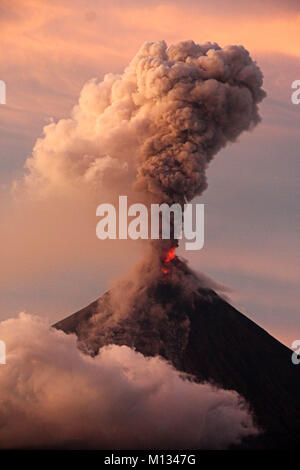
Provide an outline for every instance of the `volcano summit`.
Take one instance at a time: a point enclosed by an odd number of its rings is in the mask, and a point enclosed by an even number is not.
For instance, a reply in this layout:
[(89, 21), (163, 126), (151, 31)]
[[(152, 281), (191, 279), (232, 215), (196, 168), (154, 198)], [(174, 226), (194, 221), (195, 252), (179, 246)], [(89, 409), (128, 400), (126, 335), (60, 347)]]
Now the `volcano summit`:
[(171, 363), (178, 370), (192, 375), (194, 380), (200, 382), (208, 381), (224, 389), (237, 391), (248, 403), (260, 432), (258, 436), (248, 438), (242, 443), (241, 448), (295, 448), (299, 445), (300, 423), (300, 411), (297, 394), (300, 386), (300, 369), (293, 365), (291, 359), (291, 351), (230, 305), (193, 272), (178, 257), (166, 261), (161, 259), (155, 266), (143, 262), (134, 273), (90, 305), (53, 326), (68, 333), (75, 333), (78, 338), (78, 345), (83, 351), (91, 355), (97, 355), (99, 348), (108, 344), (127, 345), (147, 356), (161, 356)]

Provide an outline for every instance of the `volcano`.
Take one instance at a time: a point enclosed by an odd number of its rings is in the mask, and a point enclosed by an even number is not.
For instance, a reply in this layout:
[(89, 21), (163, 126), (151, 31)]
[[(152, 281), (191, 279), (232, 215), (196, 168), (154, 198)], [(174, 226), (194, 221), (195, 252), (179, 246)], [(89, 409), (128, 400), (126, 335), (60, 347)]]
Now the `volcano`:
[[(100, 347), (109, 344), (126, 345), (135, 349), (146, 356), (162, 356), (178, 370), (190, 374), (196, 382), (209, 382), (224, 389), (235, 390), (246, 400), (254, 417), (255, 422), (261, 432), (258, 436), (246, 438), (239, 447), (245, 449), (296, 449), (300, 442), (300, 408), (297, 393), (300, 388), (300, 368), (292, 364), (291, 357), (292, 352), (263, 329), (237, 310), (212, 289), (203, 285), (194, 286), (189, 280), (196, 278), (191, 270), (178, 257), (168, 260), (168, 266), (163, 266), (161, 275), (138, 287), (130, 303), (130, 314), (124, 317), (115, 313), (114, 291), (108, 291), (97, 300), (86, 307), (54, 325), (68, 334), (73, 333), (77, 335), (79, 348), (93, 356), (97, 355)], [(179, 276), (180, 282), (174, 282), (174, 271)], [(191, 288), (187, 289), (184, 285), (186, 278)], [(122, 302), (126, 302), (125, 294), (123, 298)]]

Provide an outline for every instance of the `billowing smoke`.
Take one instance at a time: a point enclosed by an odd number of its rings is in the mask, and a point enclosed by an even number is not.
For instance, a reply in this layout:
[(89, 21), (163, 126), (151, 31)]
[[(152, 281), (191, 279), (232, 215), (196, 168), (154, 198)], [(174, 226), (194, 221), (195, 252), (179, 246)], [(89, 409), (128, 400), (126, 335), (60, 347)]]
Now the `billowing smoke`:
[(137, 187), (171, 202), (177, 201), (182, 203), (202, 193), (206, 186), (206, 178), (205, 171), (210, 161), (217, 152), (229, 142), (235, 140), (242, 132), (255, 126), (260, 121), (257, 105), (265, 95), (262, 89), (262, 74), (245, 49), (241, 46), (230, 46), (223, 49), (213, 42), (197, 46), (193, 41), (187, 41), (169, 47), (163, 42), (145, 44), (138, 53), (125, 73), (137, 84), (137, 90), (134, 95), (134, 99), (145, 111), (149, 119), (149, 135), (141, 148), (138, 165)]
[(11, 319), (0, 323), (0, 338), (7, 343), (7, 364), (0, 366), (0, 448), (46, 448), (149, 449), (170, 448), (179, 449), (223, 448), (239, 442), (244, 437), (258, 433), (243, 401), (235, 392), (212, 388), (210, 384), (197, 384), (189, 380), (160, 358), (147, 358), (125, 346), (110, 346), (102, 349), (97, 357), (93, 358), (80, 353), (76, 346), (75, 337), (50, 328), (48, 324), (37, 317), (22, 314), (16, 319)]
[[(262, 89), (262, 73), (243, 46), (230, 46), (222, 48), (215, 43), (196, 44), (192, 41), (185, 41), (168, 47), (164, 41), (144, 44), (122, 75), (107, 74), (102, 82), (91, 81), (83, 87), (78, 106), (74, 107), (71, 119), (64, 119), (44, 127), (44, 137), (37, 141), (32, 156), (26, 163), (29, 172), (25, 179), (25, 187), (35, 194), (76, 192), (76, 188), (97, 196), (98, 202), (114, 202), (119, 194), (127, 194), (137, 202), (162, 202), (183, 204), (203, 192), (207, 186), (206, 169), (215, 154), (228, 143), (235, 141), (243, 131), (252, 129), (259, 121), (258, 104), (266, 94)], [(160, 251), (169, 250), (169, 243), (160, 242)]]
[(79, 185), (86, 187), (90, 193), (94, 188), (97, 194), (108, 199), (110, 194), (130, 193), (132, 187), (148, 196), (150, 200), (182, 203), (202, 193), (207, 186), (205, 171), (213, 156), (229, 142), (235, 141), (242, 131), (251, 129), (260, 121), (257, 104), (266, 96), (262, 88), (262, 73), (243, 46), (230, 46), (222, 48), (215, 43), (196, 44), (190, 40), (167, 47), (164, 40), (143, 45), (122, 75), (107, 74), (102, 82), (92, 80), (83, 87), (78, 106), (73, 109), (72, 117), (46, 126), (44, 130), (44, 137), (37, 141), (32, 156), (27, 162), (28, 174), (25, 179), (25, 186), (36, 193), (54, 190), (68, 191)]

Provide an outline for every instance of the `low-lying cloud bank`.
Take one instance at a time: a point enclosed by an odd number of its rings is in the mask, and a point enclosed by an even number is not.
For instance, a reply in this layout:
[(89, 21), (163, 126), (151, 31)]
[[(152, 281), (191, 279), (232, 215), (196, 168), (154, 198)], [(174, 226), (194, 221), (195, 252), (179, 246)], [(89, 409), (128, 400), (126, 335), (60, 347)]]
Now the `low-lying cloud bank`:
[(174, 368), (159, 357), (147, 358), (127, 347), (113, 345), (103, 348), (95, 359), (84, 355), (76, 348), (76, 338), (50, 328), (47, 322), (37, 317), (22, 313), (18, 318), (10, 319), (0, 323), (0, 339), (6, 342), (7, 352), (7, 365), (0, 365), (0, 448), (47, 448), (150, 449), (169, 448), (178, 449), (225, 448), (246, 436), (257, 433), (245, 404), (235, 392), (216, 389), (208, 384), (196, 384), (177, 372)]

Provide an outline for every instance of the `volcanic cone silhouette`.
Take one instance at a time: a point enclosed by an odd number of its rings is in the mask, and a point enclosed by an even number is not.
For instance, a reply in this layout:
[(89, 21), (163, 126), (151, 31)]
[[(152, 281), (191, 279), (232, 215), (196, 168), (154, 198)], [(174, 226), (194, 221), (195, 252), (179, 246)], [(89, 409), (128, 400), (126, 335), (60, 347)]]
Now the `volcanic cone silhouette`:
[[(76, 333), (79, 347), (88, 354), (96, 355), (101, 347), (108, 344), (128, 345), (146, 356), (160, 355), (174, 365), (177, 370), (192, 374), (195, 380), (200, 382), (208, 381), (224, 389), (235, 390), (248, 402), (256, 423), (261, 430), (260, 435), (243, 441), (242, 448), (295, 448), (299, 445), (300, 427), (300, 409), (297, 395), (300, 385), (300, 368), (292, 364), (290, 350), (245, 316), (239, 312), (213, 290), (205, 286), (205, 282), (188, 268), (184, 262), (176, 257), (167, 264), (160, 260), (154, 271), (151, 265), (143, 262), (128, 279), (120, 283), (93, 303), (56, 324), (55, 327), (69, 333)], [(138, 282), (131, 280), (139, 278)]]

